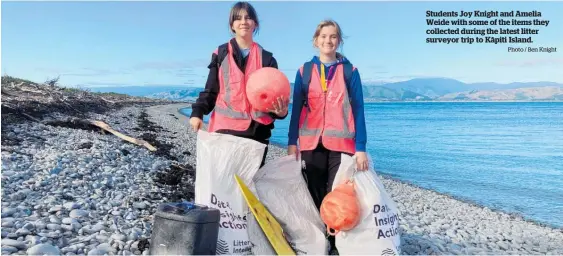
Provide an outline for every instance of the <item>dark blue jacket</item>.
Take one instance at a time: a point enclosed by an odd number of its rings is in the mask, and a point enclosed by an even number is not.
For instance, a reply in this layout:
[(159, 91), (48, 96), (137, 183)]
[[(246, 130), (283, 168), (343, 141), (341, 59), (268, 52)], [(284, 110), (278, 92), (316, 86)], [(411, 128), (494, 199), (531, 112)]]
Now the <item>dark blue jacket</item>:
[[(352, 111), (354, 118), (356, 133), (355, 143), (356, 151), (365, 152), (367, 140), (366, 127), (364, 113), (364, 106), (362, 86), (360, 75), (357, 69), (354, 69), (351, 81), (350, 91)], [(297, 145), (299, 127), (298, 129), (300, 114), (303, 107), (303, 102), (301, 89), (302, 83), (302, 77), (298, 69), (296, 76), (294, 85), (292, 109), (289, 131), (288, 138), (289, 136), (288, 145)], [(325, 76), (328, 81), (332, 79), (334, 75), (334, 68), (329, 68), (340, 63), (346, 63), (350, 62), (346, 58), (342, 57), (337, 62), (327, 66), (325, 64)], [(314, 56), (312, 60), (317, 65), (319, 74), (320, 72), (320, 67), (321, 63), (318, 57)], [(313, 75), (310, 79), (314, 79)]]

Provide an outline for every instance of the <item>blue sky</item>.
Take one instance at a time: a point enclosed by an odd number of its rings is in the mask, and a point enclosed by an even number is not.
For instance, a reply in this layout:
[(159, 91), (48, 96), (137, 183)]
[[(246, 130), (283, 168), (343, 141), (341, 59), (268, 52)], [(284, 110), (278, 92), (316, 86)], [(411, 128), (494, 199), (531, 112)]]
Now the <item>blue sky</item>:
[[(253, 2), (258, 12), (261, 28), (256, 41), (274, 54), (282, 71), (293, 81), (298, 67), (317, 53), (311, 43), (315, 27), (322, 19), (331, 18), (339, 22), (346, 37), (342, 52), (358, 67), (364, 81), (397, 81), (420, 77), (448, 77), (467, 82), (502, 82), (550, 81), (563, 82), (563, 15), (563, 2), (266, 2)], [(228, 15), (232, 2), (8, 2), (2, 1), (2, 73), (41, 82), (59, 75), (61, 84), (69, 86), (168, 85), (203, 86), (207, 75), (207, 65), (215, 47), (229, 40)], [(534, 35), (534, 46), (558, 47), (558, 53), (507, 53), (508, 44), (425, 44), (427, 26), (425, 14), (427, 10), (437, 11), (512, 10), (528, 11), (537, 10), (543, 14), (539, 19), (550, 19), (549, 27), (540, 27), (539, 35)]]

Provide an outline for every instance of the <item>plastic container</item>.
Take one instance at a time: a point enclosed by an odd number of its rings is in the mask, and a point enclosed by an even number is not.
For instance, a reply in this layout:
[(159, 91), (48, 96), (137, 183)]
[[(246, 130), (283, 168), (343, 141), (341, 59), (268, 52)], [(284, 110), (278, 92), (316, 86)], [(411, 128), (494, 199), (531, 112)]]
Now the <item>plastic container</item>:
[(150, 255), (214, 255), (216, 252), (216, 247), (219, 229), (220, 211), (217, 209), (189, 202), (182, 202), (178, 203), (169, 203), (161, 204), (154, 215), (154, 219), (149, 252)]

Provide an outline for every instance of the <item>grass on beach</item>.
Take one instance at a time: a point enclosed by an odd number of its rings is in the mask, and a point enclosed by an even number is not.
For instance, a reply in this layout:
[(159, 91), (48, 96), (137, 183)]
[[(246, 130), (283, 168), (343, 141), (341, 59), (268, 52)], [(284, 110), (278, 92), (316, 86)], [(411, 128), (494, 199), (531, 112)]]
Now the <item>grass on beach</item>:
[(152, 99), (141, 97), (133, 97), (125, 94), (109, 93), (95, 93), (85, 89), (64, 87), (58, 84), (58, 78), (52, 79), (42, 83), (37, 83), (24, 79), (7, 76), (2, 76), (1, 80), (2, 86), (1, 90), (2, 98), (2, 121), (21, 121), (21, 118), (33, 120), (34, 117), (40, 117), (45, 115), (66, 114), (78, 117), (83, 117), (88, 113), (96, 113), (100, 114), (110, 111), (114, 111), (126, 106), (148, 106), (157, 104), (170, 103), (168, 100)]

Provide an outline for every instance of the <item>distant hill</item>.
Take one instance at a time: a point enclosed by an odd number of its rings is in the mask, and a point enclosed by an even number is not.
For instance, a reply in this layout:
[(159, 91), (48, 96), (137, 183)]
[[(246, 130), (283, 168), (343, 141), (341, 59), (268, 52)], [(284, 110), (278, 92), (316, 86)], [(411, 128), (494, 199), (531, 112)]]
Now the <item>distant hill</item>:
[(474, 90), (466, 92), (457, 92), (444, 95), (438, 98), (438, 100), (444, 100), (448, 101), (452, 100), (461, 101), (563, 101), (563, 86), (559, 87), (555, 86), (546, 86), (544, 87), (535, 87), (499, 90)]
[(486, 90), (507, 89), (528, 88), (535, 87), (556, 86), (563, 86), (563, 84), (561, 84), (553, 82), (530, 82), (526, 83), (519, 82), (515, 83), (504, 84), (494, 83), (473, 83), (468, 85), (474, 90)]
[(109, 92), (125, 94), (132, 96), (146, 96), (151, 95), (156, 93), (165, 92), (176, 90), (181, 90), (189, 88), (184, 86), (111, 86), (109, 87), (88, 87), (88, 91), (89, 90), (93, 92), (98, 92), (102, 93)]
[(464, 83), (454, 79), (436, 78), (418, 78), (405, 81), (390, 83), (381, 85), (381, 86), (396, 90), (401, 89), (407, 91), (409, 91), (426, 96), (430, 98), (435, 98), (448, 93), (464, 91), (469, 89), (468, 85)]
[[(455, 79), (441, 78), (418, 78), (406, 81), (380, 84), (375, 85), (370, 82), (363, 86), (364, 97), (366, 101), (434, 101), (457, 100), (542, 100), (548, 99), (558, 101), (561, 97), (557, 88), (563, 88), (563, 84), (548, 82), (512, 83), (508, 84), (490, 83), (464, 83)], [(177, 87), (172, 90), (162, 91), (146, 95), (146, 97), (176, 100), (188, 100), (196, 98), (203, 89), (198, 87)], [(533, 88), (540, 88), (536, 90)]]
[(204, 88), (194, 87), (185, 87), (183, 88), (170, 91), (154, 93), (147, 96), (149, 98), (164, 98), (177, 101), (180, 100), (189, 100), (197, 98), (199, 94)]
[(394, 89), (384, 86), (363, 86), (363, 90), (364, 98), (370, 101), (401, 101), (424, 100), (431, 100), (431, 98), (422, 94), (400, 88), (401, 89)]
[[(363, 86), (364, 97), (368, 99), (375, 100), (395, 101), (412, 100), (431, 100), (429, 97), (416, 93), (406, 90), (399, 89), (397, 90), (379, 86)], [(193, 87), (187, 87), (189, 88), (180, 89), (164, 92), (155, 93), (145, 96), (149, 98), (154, 98), (174, 100), (192, 100), (198, 97), (203, 88)], [(292, 85), (291, 94), (293, 93), (293, 83)]]

